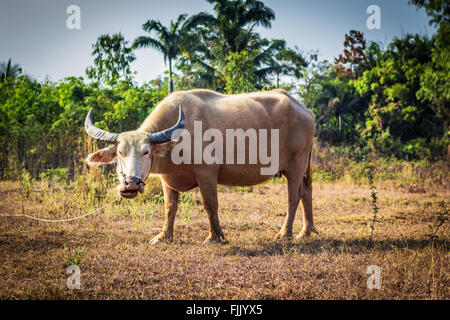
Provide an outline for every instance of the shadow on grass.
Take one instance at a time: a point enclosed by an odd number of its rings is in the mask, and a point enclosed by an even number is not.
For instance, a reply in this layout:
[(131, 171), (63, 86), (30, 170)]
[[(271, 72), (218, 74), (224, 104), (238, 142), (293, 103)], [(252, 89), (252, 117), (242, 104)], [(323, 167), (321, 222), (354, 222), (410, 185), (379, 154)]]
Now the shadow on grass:
[(44, 253), (54, 249), (60, 249), (69, 244), (78, 243), (88, 244), (94, 241), (90, 239), (78, 238), (70, 235), (64, 232), (47, 232), (44, 234), (17, 235), (11, 234), (2, 235), (0, 239), (0, 250), (5, 253), (17, 254), (22, 253), (24, 254), (31, 251)]
[(248, 248), (241, 246), (232, 246), (222, 255), (227, 256), (268, 256), (300, 254), (318, 254), (326, 252), (360, 254), (367, 253), (372, 251), (383, 252), (399, 249), (407, 249), (414, 250), (434, 247), (434, 248), (447, 251), (450, 243), (448, 240), (440, 239), (430, 240), (406, 239), (402, 240), (396, 239), (375, 240), (371, 242), (369, 239), (353, 239), (347, 240), (325, 239), (319, 239), (315, 240), (308, 240), (304, 242), (269, 242), (271, 241), (257, 243), (255, 248)]

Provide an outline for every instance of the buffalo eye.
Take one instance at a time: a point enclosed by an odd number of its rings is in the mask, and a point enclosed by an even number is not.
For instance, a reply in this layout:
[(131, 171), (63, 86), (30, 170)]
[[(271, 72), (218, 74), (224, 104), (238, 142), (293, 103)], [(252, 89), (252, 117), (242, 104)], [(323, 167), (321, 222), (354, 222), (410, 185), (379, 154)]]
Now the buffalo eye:
[(143, 155), (148, 155), (149, 153), (148, 149), (147, 151), (144, 152)]

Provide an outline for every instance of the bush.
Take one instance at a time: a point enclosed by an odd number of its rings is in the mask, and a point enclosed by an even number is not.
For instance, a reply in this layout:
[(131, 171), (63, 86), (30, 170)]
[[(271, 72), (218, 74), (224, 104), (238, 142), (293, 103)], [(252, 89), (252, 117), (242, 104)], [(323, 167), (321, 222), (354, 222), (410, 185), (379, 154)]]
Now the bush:
[[(70, 178), (83, 171), (83, 160), (87, 154), (96, 150), (98, 143), (87, 137), (84, 131), (84, 119), (89, 109), (93, 108), (96, 124), (103, 129), (118, 132), (137, 128), (154, 107), (164, 98), (167, 92), (150, 83), (139, 86), (135, 86), (129, 82), (119, 82), (111, 88), (101, 88), (96, 82), (86, 84), (82, 78), (69, 77), (58, 83), (45, 82), (41, 83), (26, 76), (20, 76), (12, 83), (0, 83), (0, 152), (0, 178), (10, 178), (16, 176), (17, 164), (20, 163), (34, 177), (51, 178), (55, 175), (63, 174), (65, 179)], [(65, 172), (60, 171), (56, 168), (68, 168)]]

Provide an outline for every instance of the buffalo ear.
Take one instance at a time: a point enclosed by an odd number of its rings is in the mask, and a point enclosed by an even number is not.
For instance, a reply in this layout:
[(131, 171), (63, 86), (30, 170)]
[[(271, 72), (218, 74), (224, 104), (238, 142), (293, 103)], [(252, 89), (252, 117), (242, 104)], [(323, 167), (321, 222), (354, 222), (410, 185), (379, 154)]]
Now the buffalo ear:
[(172, 149), (175, 144), (178, 143), (178, 140), (172, 140), (170, 141), (165, 143), (157, 144), (151, 144), (150, 150), (151, 154), (155, 155), (159, 157), (163, 157), (167, 155)]
[(88, 155), (88, 156), (85, 161), (88, 165), (99, 165), (111, 163), (116, 159), (117, 146), (116, 145), (112, 145), (108, 147), (107, 147), (96, 152)]

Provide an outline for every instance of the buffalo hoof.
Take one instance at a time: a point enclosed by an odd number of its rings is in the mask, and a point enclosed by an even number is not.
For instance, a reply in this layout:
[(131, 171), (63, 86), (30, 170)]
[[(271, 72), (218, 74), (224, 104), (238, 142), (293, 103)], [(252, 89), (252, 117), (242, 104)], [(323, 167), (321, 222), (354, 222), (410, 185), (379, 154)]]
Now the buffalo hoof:
[(155, 237), (151, 240), (150, 241), (150, 245), (157, 245), (163, 242), (167, 242), (172, 240), (172, 238), (164, 234), (161, 234)]
[(151, 240), (150, 241), (150, 245), (157, 245), (161, 243), (162, 241), (156, 237)]
[(311, 232), (318, 234), (320, 233), (314, 228), (316, 227), (313, 226), (308, 228), (302, 229), (302, 230), (296, 237), (296, 239), (301, 240), (301, 239), (305, 239), (311, 236)]
[(274, 238), (275, 241), (288, 241), (292, 240), (293, 236), (291, 231), (290, 233), (284, 230), (280, 230)]
[(208, 244), (221, 243), (222, 239), (224, 240), (225, 239), (223, 233), (219, 233), (221, 234), (213, 234), (209, 235), (207, 239), (202, 243), (204, 244)]

